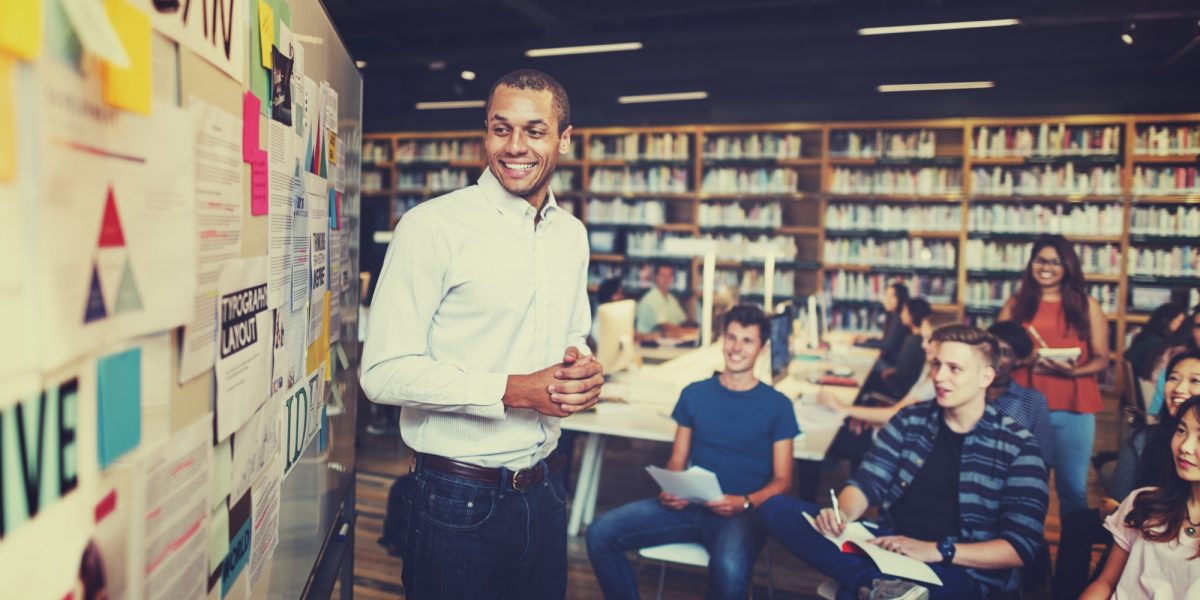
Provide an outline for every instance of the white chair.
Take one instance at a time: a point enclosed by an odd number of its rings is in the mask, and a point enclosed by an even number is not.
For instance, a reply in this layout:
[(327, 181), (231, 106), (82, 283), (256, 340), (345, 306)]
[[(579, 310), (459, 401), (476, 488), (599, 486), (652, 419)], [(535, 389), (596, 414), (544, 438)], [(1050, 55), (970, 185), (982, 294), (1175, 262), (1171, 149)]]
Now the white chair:
[(828, 600), (835, 600), (836, 597), (839, 590), (839, 586), (835, 579), (829, 578), (820, 583), (817, 589), (817, 594), (822, 598)]
[[(710, 561), (710, 556), (703, 545), (696, 543), (673, 543), (639, 549), (638, 554), (641, 559), (655, 560), (660, 562), (660, 570), (656, 595), (657, 600), (662, 600), (667, 562), (702, 568), (707, 568)], [(770, 555), (769, 547), (764, 545), (763, 551), (766, 563), (768, 600), (773, 600), (773, 570)]]

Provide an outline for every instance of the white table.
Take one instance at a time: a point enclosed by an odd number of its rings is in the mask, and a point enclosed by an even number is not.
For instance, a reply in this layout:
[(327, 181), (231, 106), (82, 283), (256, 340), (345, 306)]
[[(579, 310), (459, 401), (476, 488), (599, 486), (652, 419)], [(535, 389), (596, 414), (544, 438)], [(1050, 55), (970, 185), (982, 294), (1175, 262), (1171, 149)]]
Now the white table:
[[(563, 419), (561, 425), (564, 430), (586, 433), (579, 474), (575, 488), (568, 525), (568, 535), (577, 536), (581, 528), (593, 521), (602, 469), (604, 447), (608, 436), (613, 436), (669, 443), (674, 441), (676, 423), (669, 417), (674, 405), (645, 403), (633, 404), (602, 402), (595, 410)], [(789, 369), (789, 375), (775, 387), (794, 400), (801, 433), (795, 440), (794, 457), (798, 460), (819, 462), (823, 460), (843, 420), (815, 403), (815, 393), (819, 391), (830, 393), (850, 404), (857, 395), (859, 387), (833, 386), (818, 386), (808, 381), (833, 366), (849, 366), (855, 370), (853, 378), (861, 386), (878, 352), (857, 350), (815, 361), (794, 361)]]

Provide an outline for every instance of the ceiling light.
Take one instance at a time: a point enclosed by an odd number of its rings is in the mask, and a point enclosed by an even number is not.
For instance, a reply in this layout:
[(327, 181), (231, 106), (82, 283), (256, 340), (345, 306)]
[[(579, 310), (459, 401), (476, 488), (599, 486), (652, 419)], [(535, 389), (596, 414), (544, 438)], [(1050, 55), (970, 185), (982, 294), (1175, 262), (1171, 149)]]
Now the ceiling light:
[(531, 58), (568, 55), (628, 51), (640, 50), (644, 46), (639, 42), (627, 42), (625, 43), (617, 43), (577, 46), (548, 48), (532, 49), (526, 51), (526, 56)]
[(472, 81), (476, 79), (476, 73), (470, 70), (463, 70), (460, 75), (463, 80)]
[(358, 69), (362, 69), (366, 68), (367, 64), (367, 61), (363, 60), (355, 60), (355, 65)]
[(991, 88), (995, 86), (995, 81), (970, 81), (968, 82), (926, 83), (922, 84), (886, 84), (877, 86), (877, 90), (884, 93), (891, 92), (930, 91), (980, 89)]
[(1136, 26), (1134, 22), (1131, 22), (1127, 24), (1120, 37), (1122, 42), (1127, 45), (1132, 45), (1135, 41), (1134, 37)]
[(474, 108), (479, 108), (485, 106), (485, 100), (469, 100), (467, 101), (445, 101), (417, 102), (414, 107), (418, 110), (434, 110), (451, 109)]
[(965, 29), (1002, 27), (1019, 25), (1021, 20), (1013, 18), (1000, 19), (935, 23), (861, 28), (857, 32), (864, 36), (923, 32)]
[(693, 92), (687, 92), (656, 94), (623, 96), (618, 97), (618, 102), (622, 104), (628, 104), (658, 102), (693, 100), (700, 100), (708, 97), (707, 91), (695, 91)]

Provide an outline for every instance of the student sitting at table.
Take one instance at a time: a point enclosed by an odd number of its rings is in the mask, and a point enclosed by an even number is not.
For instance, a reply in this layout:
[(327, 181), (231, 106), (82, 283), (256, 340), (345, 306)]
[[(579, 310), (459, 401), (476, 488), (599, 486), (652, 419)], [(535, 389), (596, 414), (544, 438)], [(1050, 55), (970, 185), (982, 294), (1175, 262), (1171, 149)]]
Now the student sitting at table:
[(638, 300), (635, 323), (637, 334), (644, 339), (652, 339), (655, 334), (670, 338), (684, 338), (695, 334), (697, 329), (688, 322), (687, 316), (678, 300), (671, 291), (675, 281), (675, 270), (672, 265), (664, 263), (654, 266), (654, 286)]
[(793, 438), (800, 433), (791, 401), (772, 387), (757, 380), (752, 372), (769, 333), (769, 320), (757, 306), (738, 305), (725, 314), (723, 348), (725, 371), (684, 388), (671, 416), (679, 424), (667, 470), (681, 471), (693, 464), (715, 473), (725, 496), (709, 503), (694, 503), (666, 494), (625, 505), (600, 516), (587, 530), (587, 550), (605, 599), (638, 598), (637, 577), (625, 554), (629, 551), (669, 543), (694, 542), (704, 544), (711, 557), (708, 587), (709, 598), (746, 598), (753, 567), (767, 534), (753, 510), (768, 499), (790, 489), (793, 458)]
[(890, 366), (895, 359), (909, 330), (901, 323), (900, 312), (909, 300), (910, 294), (906, 285), (897, 281), (887, 286), (881, 299), (884, 310), (882, 329), (883, 334), (882, 338), (873, 338), (862, 336), (858, 339), (858, 345), (880, 349), (880, 360), (883, 367)]
[[(760, 509), (768, 529), (788, 550), (839, 583), (838, 599), (862, 598), (976, 598), (1018, 589), (1018, 568), (1034, 559), (1040, 546), (1048, 501), (1047, 471), (1033, 435), (986, 401), (987, 390), (994, 379), (1000, 352), (996, 338), (981, 330), (960, 324), (937, 329), (932, 338), (939, 347), (930, 367), (936, 390), (936, 401), (916, 404), (900, 412), (879, 434), (866, 459), (837, 497), (838, 511), (782, 495), (770, 500)], [(884, 576), (869, 558), (842, 552), (823, 536), (840, 536), (847, 523), (857, 520), (871, 507), (878, 507), (882, 523), (871, 543), (929, 564), (944, 585), (928, 587)], [(802, 513), (815, 516), (815, 525), (810, 525)]]

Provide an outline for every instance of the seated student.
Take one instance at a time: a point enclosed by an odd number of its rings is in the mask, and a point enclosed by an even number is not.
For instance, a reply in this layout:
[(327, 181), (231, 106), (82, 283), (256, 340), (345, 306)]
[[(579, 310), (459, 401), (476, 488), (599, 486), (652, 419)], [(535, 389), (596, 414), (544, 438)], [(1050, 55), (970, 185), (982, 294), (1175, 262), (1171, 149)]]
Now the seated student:
[[(939, 345), (930, 369), (936, 388), (936, 401), (913, 405), (900, 412), (880, 433), (866, 459), (837, 497), (841, 513), (790, 497), (775, 497), (760, 509), (770, 533), (799, 558), (839, 583), (839, 600), (863, 597), (946, 598), (977, 598), (1018, 588), (1018, 568), (1034, 559), (1041, 544), (1048, 499), (1047, 472), (1033, 435), (986, 402), (986, 390), (993, 381), (1000, 350), (994, 337), (976, 328), (954, 325), (937, 330), (932, 339)], [(945, 585), (928, 588), (884, 576), (869, 558), (842, 552), (822, 536), (842, 534), (845, 523), (859, 519), (870, 507), (878, 507), (882, 521), (874, 544), (930, 564)], [(801, 513), (815, 514), (815, 527), (807, 522)]]
[(1152, 379), (1153, 359), (1160, 354), (1164, 346), (1181, 327), (1187, 314), (1186, 307), (1172, 303), (1167, 303), (1156, 308), (1151, 314), (1148, 321), (1134, 337), (1127, 348), (1123, 352), (1123, 358), (1131, 363), (1136, 375), (1144, 379)]
[(1169, 443), (1171, 467), (1167, 478), (1157, 486), (1135, 490), (1122, 502), (1118, 510), (1106, 519), (1105, 526), (1112, 533), (1115, 544), (1098, 578), (1088, 586), (1080, 598), (1086, 600), (1100, 600), (1128, 598), (1200, 598), (1200, 396), (1193, 396), (1182, 404), (1168, 423), (1173, 433)]
[(862, 346), (881, 349), (880, 357), (884, 367), (889, 366), (894, 361), (907, 334), (907, 330), (900, 320), (900, 310), (908, 303), (910, 296), (907, 286), (899, 282), (894, 282), (885, 287), (882, 302), (884, 310), (884, 321), (882, 326), (883, 338), (875, 338), (859, 337), (858, 344)]
[[(597, 304), (597, 308), (601, 305), (608, 303), (628, 299), (623, 286), (620, 277), (611, 277), (604, 280), (599, 284), (596, 297)], [(595, 352), (597, 345), (598, 323), (598, 309), (593, 313), (593, 320), (591, 334), (587, 340), (589, 347)]]
[(1158, 414), (1163, 406), (1166, 366), (1175, 355), (1189, 351), (1200, 351), (1200, 305), (1197, 305), (1176, 333), (1164, 344), (1164, 348), (1157, 357), (1150, 379), (1156, 382), (1156, 389), (1147, 411), (1151, 415)]
[(1112, 535), (1104, 528), (1103, 517), (1114, 512), (1134, 489), (1155, 485), (1170, 478), (1171, 464), (1168, 452), (1170, 438), (1174, 432), (1170, 424), (1181, 406), (1187, 399), (1200, 394), (1200, 352), (1188, 352), (1175, 356), (1167, 368), (1166, 401), (1157, 423), (1137, 430), (1120, 447), (1118, 462), (1101, 509), (1075, 512), (1063, 519), (1059, 550), (1056, 562), (1053, 597), (1077, 598), (1087, 584), (1092, 555), (1091, 546), (1100, 543), (1107, 544), (1112, 542)]
[(626, 556), (627, 551), (669, 543), (696, 542), (705, 545), (711, 557), (708, 587), (709, 598), (745, 598), (758, 552), (767, 534), (753, 510), (769, 498), (790, 489), (793, 458), (793, 439), (799, 432), (791, 400), (755, 378), (752, 371), (769, 332), (769, 322), (759, 307), (741, 304), (726, 313), (723, 347), (726, 370), (710, 378), (685, 387), (672, 414), (678, 426), (667, 469), (679, 471), (693, 464), (715, 472), (725, 496), (720, 500), (698, 505), (666, 494), (622, 506), (599, 517), (587, 530), (587, 551), (605, 599), (638, 597), (637, 577)]
[(650, 334), (658, 333), (667, 337), (681, 337), (694, 333), (695, 329), (687, 326), (687, 317), (678, 300), (671, 291), (675, 278), (675, 268), (669, 264), (660, 264), (655, 267), (654, 286), (638, 301), (635, 324), (637, 333), (644, 336)]
[(882, 370), (879, 390), (889, 397), (899, 397), (904, 395), (918, 379), (926, 361), (921, 333), (921, 326), (932, 312), (930, 304), (922, 298), (915, 298), (908, 301), (900, 310), (900, 319), (908, 334), (904, 339), (892, 365)]

